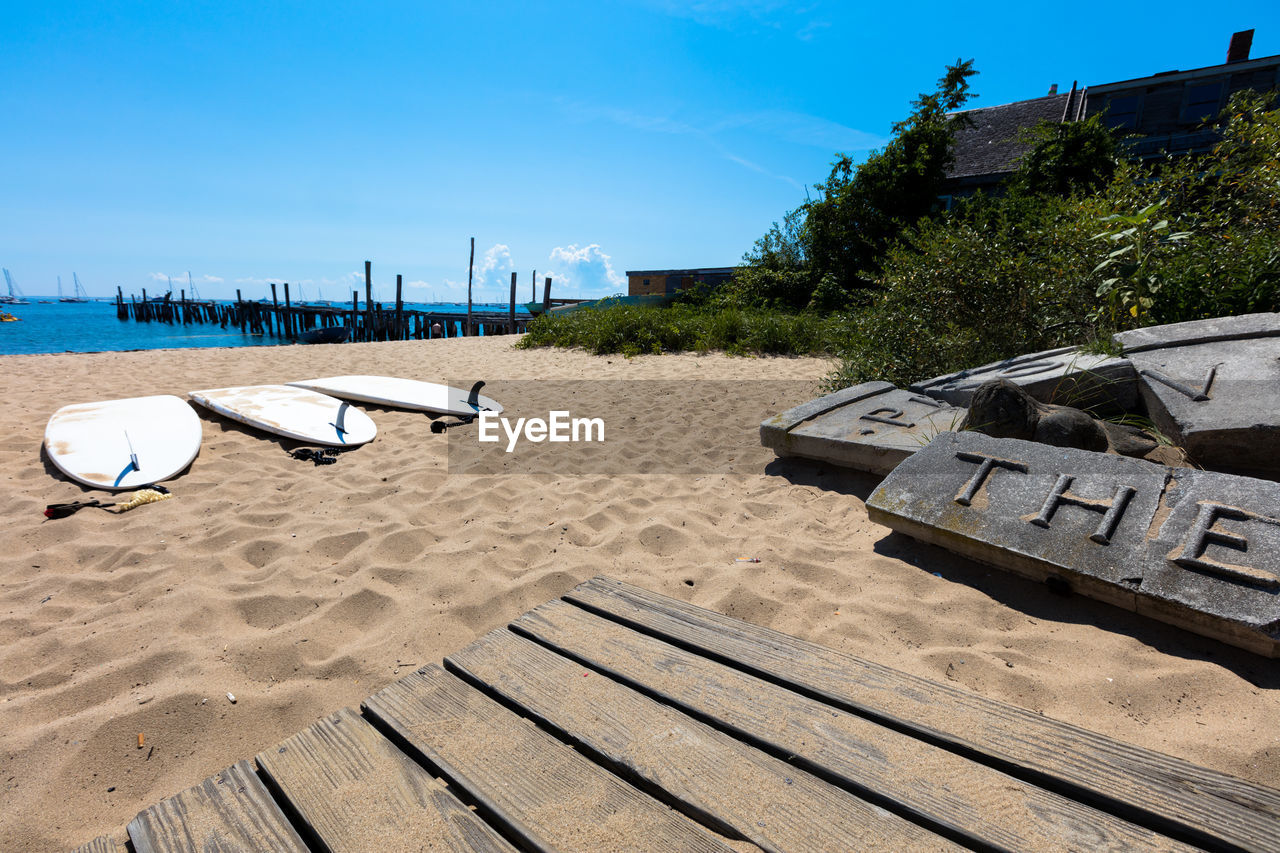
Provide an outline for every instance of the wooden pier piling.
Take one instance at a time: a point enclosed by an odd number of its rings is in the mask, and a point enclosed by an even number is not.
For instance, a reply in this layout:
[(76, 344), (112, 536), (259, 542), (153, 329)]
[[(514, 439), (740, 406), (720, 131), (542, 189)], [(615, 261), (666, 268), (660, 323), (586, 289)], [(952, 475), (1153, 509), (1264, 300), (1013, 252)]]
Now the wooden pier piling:
[[(270, 300), (246, 300), (242, 289), (236, 289), (234, 301), (188, 299), (184, 288), (175, 301), (170, 294), (151, 298), (143, 288), (140, 296), (125, 297), (122, 286), (117, 288), (116, 309), (119, 320), (187, 325), (205, 323), (240, 329), (241, 333), (293, 341), (316, 328), (347, 327), (349, 341), (355, 342), (419, 340), (479, 335), (489, 336), (524, 332), (532, 317), (516, 313), (517, 275), (512, 272), (509, 303), (505, 306), (476, 306), (469, 295), (467, 314), (416, 309), (405, 304), (403, 274), (397, 274), (394, 307), (373, 302), (371, 261), (365, 261), (365, 301), (361, 306), (359, 289), (353, 290), (350, 306), (293, 304), (289, 282), (282, 282), (284, 301), (280, 300), (276, 282), (270, 283)], [(550, 306), (550, 276), (544, 285), (543, 306)], [(472, 243), (469, 279), (473, 277), (474, 239)], [(536, 302), (536, 282), (533, 287)]]

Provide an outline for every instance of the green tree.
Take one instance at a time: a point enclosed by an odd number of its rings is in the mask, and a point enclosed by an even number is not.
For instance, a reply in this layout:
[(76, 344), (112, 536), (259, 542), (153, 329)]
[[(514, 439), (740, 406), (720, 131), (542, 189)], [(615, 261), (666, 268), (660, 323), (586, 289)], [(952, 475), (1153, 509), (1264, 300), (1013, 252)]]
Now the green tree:
[(746, 254), (733, 286), (726, 291), (725, 298), (733, 303), (827, 311), (859, 302), (858, 292), (872, 284), (886, 252), (906, 228), (937, 211), (940, 190), (952, 158), (952, 128), (965, 117), (951, 115), (970, 99), (969, 78), (976, 74), (972, 60), (958, 61), (945, 71), (934, 92), (922, 94), (914, 101), (911, 116), (895, 124), (890, 142), (857, 166), (850, 155), (839, 154), (826, 181), (813, 187), (819, 197), (788, 213), (780, 226), (777, 222)]
[(1081, 121), (1067, 122), (1042, 121), (1024, 132), (1023, 139), (1035, 146), (1020, 161), (1018, 170), (1010, 182), (1009, 191), (1028, 194), (1065, 196), (1074, 193), (1093, 193), (1104, 187), (1115, 173), (1118, 162), (1117, 143), (1111, 131), (1102, 123), (1100, 114)]
[(867, 286), (879, 271), (885, 253), (906, 228), (938, 209), (938, 199), (947, 169), (952, 163), (952, 129), (965, 118), (951, 115), (970, 99), (969, 78), (976, 74), (972, 60), (960, 61), (948, 67), (935, 92), (919, 95), (908, 118), (894, 125), (894, 134), (888, 144), (856, 168), (848, 154), (836, 159), (827, 180), (816, 188), (820, 198), (805, 205), (808, 255), (815, 270), (815, 282), (830, 273), (840, 288), (847, 292)]

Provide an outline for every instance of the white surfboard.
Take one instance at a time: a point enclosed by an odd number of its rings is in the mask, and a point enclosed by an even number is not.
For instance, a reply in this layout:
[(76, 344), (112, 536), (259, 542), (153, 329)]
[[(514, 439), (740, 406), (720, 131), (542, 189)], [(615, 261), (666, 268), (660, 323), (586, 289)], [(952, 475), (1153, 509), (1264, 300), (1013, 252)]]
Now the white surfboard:
[(477, 394), (473, 401), (469, 391), (435, 383), (393, 377), (360, 375), (346, 375), (293, 382), (288, 384), (342, 398), (384, 406), (464, 417), (474, 416), (483, 410), (499, 414), (504, 408), (491, 398)]
[(72, 405), (58, 410), (47, 423), (44, 444), (48, 457), (57, 468), (73, 480), (92, 487), (108, 489), (131, 489), (169, 479), (186, 469), (200, 451), (201, 425), (197, 414), (186, 401), (170, 394)]
[(376, 425), (364, 412), (348, 403), (321, 393), (283, 385), (260, 385), (212, 389), (189, 392), (192, 400), (222, 415), (252, 427), (301, 442), (334, 446), (355, 446), (372, 440), (376, 434)]

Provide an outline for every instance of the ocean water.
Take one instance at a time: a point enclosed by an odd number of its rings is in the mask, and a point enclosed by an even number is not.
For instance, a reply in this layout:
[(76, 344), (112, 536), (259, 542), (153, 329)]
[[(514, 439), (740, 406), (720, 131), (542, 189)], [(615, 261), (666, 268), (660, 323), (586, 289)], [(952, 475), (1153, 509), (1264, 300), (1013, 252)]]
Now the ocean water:
[[(229, 326), (225, 329), (215, 324), (172, 325), (154, 322), (148, 323), (117, 319), (114, 300), (79, 303), (40, 302), (41, 297), (29, 297), (30, 305), (0, 305), (0, 311), (20, 318), (15, 322), (0, 322), (0, 355), (8, 354), (116, 351), (185, 348), (294, 345), (291, 341), (268, 335), (242, 334), (239, 329)], [(466, 304), (436, 304), (405, 303), (405, 308), (443, 313), (466, 315)], [(476, 310), (506, 310), (506, 305), (477, 305)], [(528, 315), (526, 309), (518, 305), (516, 313)]]

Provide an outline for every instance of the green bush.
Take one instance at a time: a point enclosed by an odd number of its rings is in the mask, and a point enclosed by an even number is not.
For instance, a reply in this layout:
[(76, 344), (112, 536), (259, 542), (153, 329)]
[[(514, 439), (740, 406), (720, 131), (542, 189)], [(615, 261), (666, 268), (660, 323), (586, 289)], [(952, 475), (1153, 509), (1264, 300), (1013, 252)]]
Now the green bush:
[(944, 219), (920, 221), (886, 254), (876, 300), (856, 316), (842, 366), (827, 380), (831, 389), (880, 378), (902, 386), (925, 378), (1027, 352), (1071, 344), (1100, 345), (1116, 330), (1144, 325), (1280, 309), (1280, 113), (1268, 111), (1269, 101), (1246, 93), (1233, 98), (1221, 143), (1209, 154), (1146, 165), (1118, 164), (1108, 183), (1090, 194), (1085, 180), (1069, 196), (1018, 190), (1037, 182), (1016, 179), (1008, 196), (970, 200)]
[(718, 350), (733, 354), (807, 355), (816, 354), (836, 354), (842, 347), (847, 325), (839, 316), (822, 317), (812, 313), (790, 313), (772, 309), (680, 304), (664, 307), (606, 304), (596, 307), (584, 308), (565, 314), (547, 314), (534, 319), (518, 346), (524, 348), (543, 346), (579, 347), (596, 354), (620, 353), (629, 356), (651, 353)]
[[(948, 152), (937, 134), (946, 127), (943, 94), (962, 104), (971, 70), (964, 62), (950, 70), (933, 101), (924, 101), (892, 143), (855, 173), (846, 158), (839, 163), (820, 200), (788, 215), (758, 242), (731, 283), (715, 291), (697, 291), (669, 308), (609, 305), (535, 319), (520, 346), (574, 346), (599, 354), (718, 350), (740, 354), (839, 354), (844, 361), (827, 382), (832, 389), (876, 378), (900, 385), (1011, 356), (1066, 345), (1087, 345), (1104, 351), (1113, 331), (1136, 326), (1280, 309), (1280, 113), (1270, 111), (1271, 100), (1248, 93), (1234, 95), (1224, 120), (1222, 141), (1209, 154), (1147, 164), (1117, 163), (1095, 120), (1070, 130), (1039, 131), (1039, 143), (1001, 197), (975, 197), (949, 212), (892, 211), (886, 201), (917, 177), (920, 184), (903, 205), (929, 194)], [(873, 246), (858, 226), (880, 221)]]

